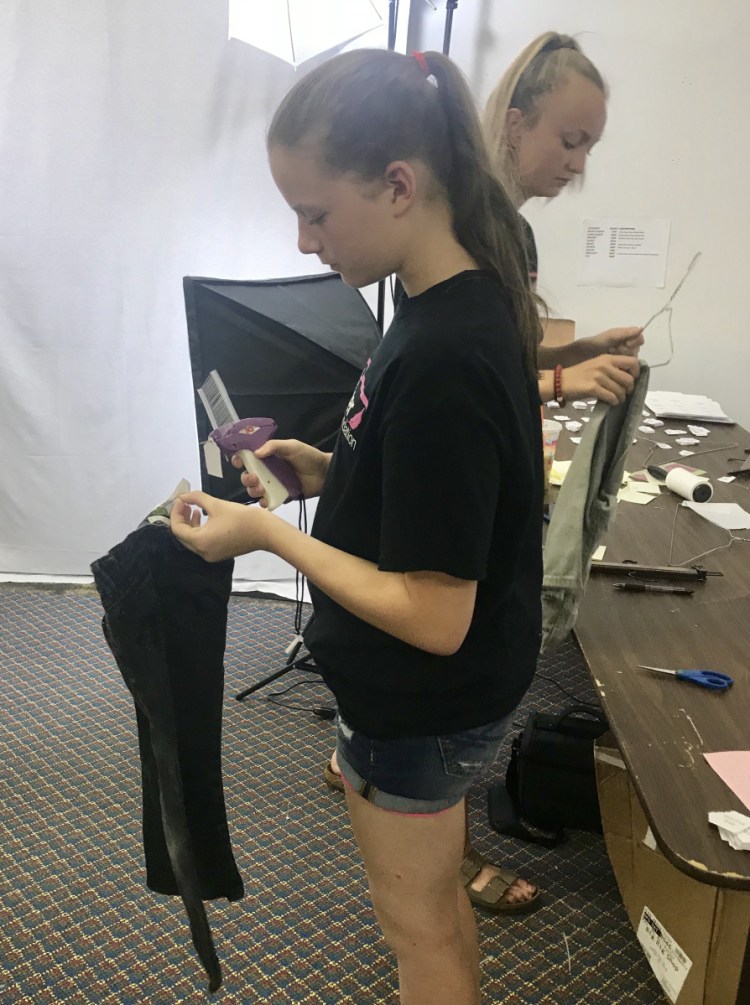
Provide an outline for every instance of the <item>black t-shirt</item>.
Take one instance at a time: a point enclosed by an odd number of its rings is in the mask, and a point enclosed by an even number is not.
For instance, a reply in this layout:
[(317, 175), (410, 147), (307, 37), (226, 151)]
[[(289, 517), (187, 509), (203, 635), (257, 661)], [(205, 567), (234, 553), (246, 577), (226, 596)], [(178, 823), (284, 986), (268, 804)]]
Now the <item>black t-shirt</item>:
[(531, 682), (538, 653), (541, 622), (542, 447), (537, 385), (525, 372), (518, 338), (500, 283), (487, 273), (467, 270), (413, 298), (401, 297), (392, 324), (361, 376), (345, 414), (312, 529), (313, 536), (337, 548), (373, 562), (384, 571), (436, 571), (479, 583), (474, 613), (466, 639), (455, 655), (436, 656), (407, 644), (352, 615), (311, 584), (315, 615), (305, 634), (306, 643), (335, 696), (343, 719), (352, 727), (374, 737), (437, 735), (471, 728), (500, 718), (514, 708)]

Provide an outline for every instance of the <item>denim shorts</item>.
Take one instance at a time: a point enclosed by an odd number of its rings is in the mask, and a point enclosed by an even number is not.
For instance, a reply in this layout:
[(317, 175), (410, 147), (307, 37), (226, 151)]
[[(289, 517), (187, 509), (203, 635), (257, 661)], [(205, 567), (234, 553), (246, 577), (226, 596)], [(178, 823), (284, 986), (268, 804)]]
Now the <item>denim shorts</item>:
[(515, 710), (501, 720), (452, 734), (388, 739), (371, 739), (362, 733), (354, 731), (339, 717), (337, 724), (336, 750), (339, 768), (345, 783), (373, 804), (387, 810), (413, 815), (430, 815), (449, 808), (460, 802), (471, 788), (494, 765), (513, 718)]

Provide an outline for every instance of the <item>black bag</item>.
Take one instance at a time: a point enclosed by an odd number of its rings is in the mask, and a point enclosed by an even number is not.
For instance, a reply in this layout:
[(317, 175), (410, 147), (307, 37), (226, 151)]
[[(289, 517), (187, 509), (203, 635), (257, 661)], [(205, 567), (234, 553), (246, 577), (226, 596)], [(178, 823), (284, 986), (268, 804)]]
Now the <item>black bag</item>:
[(573, 705), (554, 715), (537, 712), (529, 714), (523, 733), (515, 735), (505, 781), (488, 790), (488, 813), (490, 825), (497, 832), (554, 848), (564, 839), (564, 828), (602, 832), (596, 784), (593, 751), (593, 742), (607, 731), (608, 723), (602, 711), (595, 705)]

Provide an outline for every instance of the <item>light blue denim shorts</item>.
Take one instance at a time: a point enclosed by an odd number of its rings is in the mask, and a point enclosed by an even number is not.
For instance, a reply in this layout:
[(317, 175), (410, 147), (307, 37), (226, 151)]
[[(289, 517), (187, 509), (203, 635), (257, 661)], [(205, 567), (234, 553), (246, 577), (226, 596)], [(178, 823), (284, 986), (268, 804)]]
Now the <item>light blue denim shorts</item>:
[(345, 783), (373, 804), (387, 810), (413, 815), (427, 815), (437, 813), (456, 805), (495, 763), (513, 719), (515, 710), (501, 720), (452, 734), (388, 739), (374, 739), (353, 730), (339, 717), (337, 721), (336, 749), (339, 768)]

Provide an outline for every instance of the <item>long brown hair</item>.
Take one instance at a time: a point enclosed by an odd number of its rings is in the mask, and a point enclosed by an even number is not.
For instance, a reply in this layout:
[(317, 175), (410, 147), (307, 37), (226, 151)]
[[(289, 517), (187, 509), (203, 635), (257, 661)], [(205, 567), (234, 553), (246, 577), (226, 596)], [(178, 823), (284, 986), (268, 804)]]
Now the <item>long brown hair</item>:
[(267, 137), (269, 149), (273, 144), (293, 148), (310, 139), (318, 145), (325, 167), (334, 173), (355, 172), (367, 181), (383, 177), (387, 166), (394, 160), (420, 159), (430, 171), (452, 211), (455, 236), (479, 266), (501, 278), (513, 311), (529, 372), (536, 374), (536, 349), (541, 333), (536, 299), (529, 286), (524, 244), (516, 210), (492, 170), (474, 100), (460, 71), (446, 56), (433, 52), (424, 53), (424, 64), (411, 56), (384, 50), (358, 50), (336, 56), (304, 76), (288, 93), (274, 115)]
[(537, 116), (537, 105), (540, 98), (566, 82), (571, 72), (578, 73), (599, 88), (607, 96), (606, 84), (598, 70), (583, 52), (574, 38), (554, 32), (546, 32), (534, 39), (512, 62), (490, 95), (483, 115), (483, 129), (493, 169), (500, 180), (513, 197), (521, 193), (521, 185), (514, 153), (508, 141), (506, 126), (507, 113), (510, 108), (517, 108), (524, 114), (527, 125), (533, 126)]

